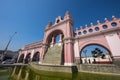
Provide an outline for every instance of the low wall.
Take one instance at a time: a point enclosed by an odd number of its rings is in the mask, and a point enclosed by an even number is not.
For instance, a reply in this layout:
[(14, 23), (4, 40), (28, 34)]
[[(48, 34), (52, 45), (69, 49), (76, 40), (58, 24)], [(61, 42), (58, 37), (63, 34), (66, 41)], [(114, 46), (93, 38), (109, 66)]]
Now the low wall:
[(86, 72), (84, 71), (89, 72), (105, 73), (110, 73), (114, 74), (112, 73), (119, 74), (120, 74), (120, 67), (113, 64), (79, 64), (81, 65), (77, 65), (78, 71), (81, 72)]
[(114, 59), (113, 62), (115, 65), (120, 66), (120, 59)]
[(37, 70), (44, 71), (60, 72), (65, 72), (69, 73), (78, 72), (87, 72), (94, 73), (98, 73), (107, 74), (105, 73), (112, 74), (119, 74), (120, 76), (120, 67), (113, 64), (82, 64), (75, 66), (71, 66), (57, 65), (44, 65), (46, 64), (42, 65), (44, 64), (30, 63), (30, 66), (35, 69)]
[(69, 72), (67, 73), (77, 72), (78, 71), (76, 66), (69, 66), (55, 65), (50, 65), (40, 64), (30, 63), (30, 66), (35, 69), (43, 71), (47, 71), (58, 72)]

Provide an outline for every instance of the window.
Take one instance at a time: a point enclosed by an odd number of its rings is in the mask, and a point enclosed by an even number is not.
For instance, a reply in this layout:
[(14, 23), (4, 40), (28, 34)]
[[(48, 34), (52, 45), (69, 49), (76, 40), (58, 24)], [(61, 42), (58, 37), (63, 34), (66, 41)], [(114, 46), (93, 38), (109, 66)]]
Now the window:
[(115, 22), (113, 22), (111, 23), (112, 27), (116, 27), (117, 25), (117, 23)]
[(87, 34), (87, 31), (85, 30), (82, 32), (85, 34)]
[(109, 27), (107, 25), (103, 25), (102, 27), (103, 29), (107, 29)]
[(99, 31), (99, 27), (95, 27), (95, 30), (98, 31)]
[(57, 22), (58, 23), (61, 21), (58, 19)]
[(78, 32), (78, 35), (81, 35), (81, 32)]
[(94, 31), (91, 29), (89, 29), (89, 32), (92, 33)]

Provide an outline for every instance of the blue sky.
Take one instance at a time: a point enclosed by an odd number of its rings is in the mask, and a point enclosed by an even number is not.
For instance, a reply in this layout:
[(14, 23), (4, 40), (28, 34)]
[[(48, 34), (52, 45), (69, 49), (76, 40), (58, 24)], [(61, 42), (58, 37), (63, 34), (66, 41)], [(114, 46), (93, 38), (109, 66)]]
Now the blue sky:
[(64, 17), (64, 15), (67, 10), (70, 11), (71, 14), (74, 21), (74, 28), (81, 26), (83, 26), (86, 24), (90, 25), (90, 22), (93, 22), (95, 24), (98, 19), (102, 21), (100, 22), (104, 22), (104, 18), (106, 17), (111, 20), (111, 16), (114, 15), (118, 17), (120, 17), (120, 4), (119, 6), (120, 0), (0, 0), (0, 49), (4, 49), (10, 37), (14, 32), (18, 32), (14, 37), (9, 47), (9, 49), (13, 50), (17, 50), (21, 48), (21, 47), (25, 45), (33, 42), (42, 40), (44, 35), (44, 31), (45, 27), (49, 21), (55, 22), (55, 18), (60, 15), (63, 17)]

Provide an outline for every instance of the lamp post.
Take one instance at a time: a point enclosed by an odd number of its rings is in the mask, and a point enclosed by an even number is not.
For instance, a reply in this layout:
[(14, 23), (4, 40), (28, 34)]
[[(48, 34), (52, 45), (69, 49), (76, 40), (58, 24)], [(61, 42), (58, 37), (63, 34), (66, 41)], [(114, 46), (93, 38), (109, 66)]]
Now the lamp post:
[(87, 63), (87, 53), (86, 55), (87, 50), (83, 50), (83, 51), (85, 55), (86, 60), (85, 63)]
[(0, 57), (0, 60), (2, 63), (4, 56), (7, 52), (8, 47), (13, 38), (16, 33), (17, 35), (17, 32), (15, 32), (10, 38), (5, 49)]

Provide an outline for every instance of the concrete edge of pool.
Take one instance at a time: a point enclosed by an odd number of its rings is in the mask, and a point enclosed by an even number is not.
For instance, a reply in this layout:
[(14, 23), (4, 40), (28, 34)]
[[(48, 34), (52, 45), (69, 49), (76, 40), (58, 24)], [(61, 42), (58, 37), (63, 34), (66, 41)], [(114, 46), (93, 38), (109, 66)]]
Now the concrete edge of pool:
[(107, 65), (99, 65), (101, 64), (93, 65), (89, 65), (85, 64), (87, 65), (82, 65), (70, 66), (56, 65), (48, 65), (33, 63), (29, 63), (29, 65), (30, 67), (39, 71), (45, 71), (54, 72), (58, 72), (73, 73), (81, 72), (90, 73), (100, 74), (113, 75), (120, 75), (120, 67), (119, 66), (111, 65), (105, 64)]

